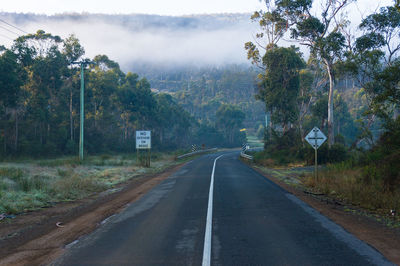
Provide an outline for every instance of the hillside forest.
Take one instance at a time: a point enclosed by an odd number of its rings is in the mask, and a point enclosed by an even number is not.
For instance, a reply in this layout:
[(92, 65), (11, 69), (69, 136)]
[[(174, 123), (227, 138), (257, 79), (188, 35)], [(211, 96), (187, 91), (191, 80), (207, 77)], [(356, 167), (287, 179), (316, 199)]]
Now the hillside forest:
[[(193, 144), (208, 146), (239, 146), (244, 140), (244, 134), (239, 131), (245, 119), (245, 114), (239, 106), (239, 99), (232, 103), (224, 100), (209, 107), (203, 107), (204, 102), (198, 105), (190, 105), (184, 91), (177, 94), (153, 89), (151, 84), (146, 78), (130, 72), (124, 73), (120, 68), (118, 63), (110, 59), (105, 55), (98, 55), (91, 60), (95, 63), (89, 65), (85, 71), (85, 152), (92, 154), (107, 152), (133, 152), (135, 145), (135, 130), (152, 130), (152, 146), (157, 150), (187, 149)], [(80, 67), (70, 63), (84, 58), (85, 50), (74, 34), (65, 39), (39, 30), (35, 33), (22, 36), (16, 39), (10, 49), (1, 46), (0, 65), (0, 138), (1, 146), (0, 153), (2, 157), (23, 155), (38, 156), (45, 156), (69, 154), (76, 154), (79, 140), (79, 119)], [(192, 82), (192, 86), (200, 90), (208, 82), (213, 82), (223, 90), (230, 85), (216, 80), (202, 78)], [(224, 76), (225, 70), (218, 74), (226, 80), (235, 73), (229, 73)], [(202, 115), (189, 106), (194, 106), (198, 109), (207, 109)], [(219, 99), (223, 97), (214, 91)]]
[[(85, 72), (85, 149), (87, 153), (118, 152), (130, 152), (134, 150), (134, 131), (141, 129), (152, 130), (155, 150), (189, 148), (192, 144), (210, 146), (241, 146), (245, 140), (240, 128), (247, 128), (247, 135), (256, 135), (264, 141), (269, 154), (280, 153), (279, 160), (286, 162), (299, 160), (312, 162), (312, 152), (305, 143), (304, 136), (316, 125), (330, 138), (322, 148), (321, 162), (338, 161), (348, 158), (350, 150), (375, 150), (384, 136), (396, 134), (398, 111), (398, 88), (395, 72), (398, 68), (398, 44), (399, 14), (394, 6), (385, 7), (366, 17), (358, 27), (360, 34), (356, 36), (351, 32), (347, 18), (332, 15), (345, 11), (349, 1), (342, 0), (340, 5), (332, 6), (325, 1), (326, 9), (319, 18), (311, 14), (312, 1), (308, 0), (298, 5), (280, 1), (266, 1), (264, 11), (255, 12), (250, 19), (261, 27), (256, 40), (244, 45), (253, 66), (228, 64), (217, 66), (168, 66), (139, 62), (131, 64), (130, 69), (136, 73), (124, 73), (118, 64), (106, 55), (99, 55), (90, 59), (96, 63), (88, 66)], [(1, 47), (0, 64), (0, 130), (1, 156), (76, 154), (79, 137), (79, 94), (80, 82), (79, 67), (70, 62), (85, 59), (85, 49), (73, 34), (64, 39), (39, 29), (36, 33), (21, 36), (15, 40), (10, 48)], [(280, 47), (281, 38), (291, 38), (296, 45), (305, 47), (309, 53), (306, 57), (297, 47)], [(131, 21), (140, 21), (141, 17), (133, 16)], [(185, 21), (210, 19), (197, 17)], [(111, 18), (116, 21), (127, 19), (117, 17)], [(223, 24), (227, 24), (229, 20), (223, 19)], [(73, 19), (80, 19), (78, 14)]]

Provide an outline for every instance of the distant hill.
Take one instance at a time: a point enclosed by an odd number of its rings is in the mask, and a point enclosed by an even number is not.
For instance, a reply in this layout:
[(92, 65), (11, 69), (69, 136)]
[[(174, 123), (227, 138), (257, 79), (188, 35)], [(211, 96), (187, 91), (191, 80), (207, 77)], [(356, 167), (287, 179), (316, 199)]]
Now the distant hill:
[[(85, 48), (87, 56), (92, 57), (98, 54), (106, 54), (113, 60), (118, 61), (124, 71), (131, 71), (145, 77), (149, 80), (154, 91), (166, 92), (171, 94), (193, 115), (199, 119), (213, 120), (216, 111), (222, 103), (229, 103), (239, 105), (246, 114), (245, 124), (249, 127), (256, 128), (263, 123), (264, 108), (262, 102), (256, 102), (254, 98), (256, 78), (256, 71), (250, 67), (243, 44), (251, 39), (257, 25), (251, 23), (250, 14), (220, 14), (183, 16), (179, 17), (173, 16), (145, 15), (136, 14), (128, 15), (82, 14), (61, 14), (52, 16), (32, 14), (8, 13), (0, 13), (0, 18), (17, 26), (27, 32), (34, 32), (38, 29), (42, 29), (55, 35), (66, 37), (73, 33), (78, 37)], [(0, 34), (15, 38), (16, 36), (0, 28)]]
[(198, 29), (213, 30), (240, 24), (244, 22), (248, 23), (251, 14), (247, 13), (223, 14), (208, 14), (200, 15), (178, 16), (167, 16), (142, 14), (118, 15), (80, 13), (66, 13), (55, 15), (45, 15), (29, 13), (16, 13), (0, 12), (0, 16), (4, 19), (21, 27), (30, 25), (33, 23), (52, 23), (61, 21), (80, 22), (91, 22), (95, 20), (111, 24), (122, 26), (133, 31), (142, 31), (151, 28), (176, 29)]

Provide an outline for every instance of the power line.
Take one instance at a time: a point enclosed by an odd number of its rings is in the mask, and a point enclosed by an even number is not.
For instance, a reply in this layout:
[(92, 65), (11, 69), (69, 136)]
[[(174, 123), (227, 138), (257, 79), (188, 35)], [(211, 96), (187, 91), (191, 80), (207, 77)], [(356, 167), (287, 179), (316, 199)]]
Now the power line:
[(17, 36), (21, 35), (17, 33), (8, 29), (7, 28), (0, 25), (0, 28), (2, 28), (7, 31), (11, 33), (16, 34)]
[(25, 31), (18, 27), (11, 24), (7, 22), (2, 19), (0, 19), (0, 21), (8, 25), (9, 26), (14, 28), (26, 34), (27, 34), (29, 33)]
[(2, 37), (8, 39), (12, 41), (15, 41), (13, 39), (5, 35), (1, 34), (0, 35)]

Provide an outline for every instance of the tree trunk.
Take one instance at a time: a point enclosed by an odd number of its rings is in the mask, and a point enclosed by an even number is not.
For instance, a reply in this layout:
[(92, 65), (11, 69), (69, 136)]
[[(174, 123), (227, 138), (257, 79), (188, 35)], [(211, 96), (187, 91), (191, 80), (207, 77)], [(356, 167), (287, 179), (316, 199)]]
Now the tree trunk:
[(400, 111), (396, 106), (393, 113), (393, 120), (395, 120), (399, 117), (400, 113)]
[(8, 154), (7, 153), (7, 144), (6, 140), (7, 134), (7, 124), (4, 129), (4, 145), (3, 149), (4, 151), (4, 155)]
[(39, 128), (40, 140), (40, 144), (43, 145), (43, 127), (41, 122)]
[(284, 123), (283, 123), (282, 127), (283, 131), (282, 129), (282, 135), (284, 135), (289, 129), (290, 128), (288, 124)]
[(124, 143), (127, 141), (128, 137), (128, 123), (127, 118), (123, 119), (125, 120), (124, 123), (125, 124), (124, 127)]
[(94, 108), (94, 126), (97, 130), (97, 104), (95, 101)]
[(15, 153), (18, 149), (18, 145), (19, 133), (19, 127), (18, 112), (19, 111), (15, 110), (15, 138), (14, 147)]
[(299, 130), (301, 138), (302, 143), (304, 146), (305, 141), (304, 130), (302, 126), (303, 117), (300, 113), (299, 118)]
[(70, 138), (72, 142), (73, 140), (73, 94), (72, 89), (71, 87), (70, 94), (70, 102), (69, 106), (70, 116)]
[(266, 139), (264, 138), (265, 143), (267, 143), (271, 140), (272, 128), (272, 121), (271, 117), (272, 111), (267, 111), (266, 114), (266, 129), (267, 137)]
[(324, 61), (327, 68), (327, 70), (329, 77), (329, 87), (328, 108), (328, 144), (330, 148), (334, 143), (334, 118), (333, 107), (334, 89), (334, 85), (333, 70), (331, 64), (325, 59)]

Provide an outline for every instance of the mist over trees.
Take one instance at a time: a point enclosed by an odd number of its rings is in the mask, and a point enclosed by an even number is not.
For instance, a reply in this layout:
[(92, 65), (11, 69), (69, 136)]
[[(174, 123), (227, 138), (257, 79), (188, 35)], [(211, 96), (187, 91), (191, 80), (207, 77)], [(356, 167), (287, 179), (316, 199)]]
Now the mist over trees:
[[(10, 13), (0, 12), (1, 18), (19, 27), (27, 32), (35, 32), (39, 28), (66, 38), (71, 34), (75, 34), (87, 50), (85, 55), (92, 58), (98, 54), (105, 54), (119, 63), (124, 72), (130, 71), (137, 72), (138, 64), (147, 63), (156, 66), (170, 67), (175, 66), (186, 67), (187, 65), (202, 66), (211, 65), (222, 66), (226, 64), (246, 63), (245, 53), (242, 48), (242, 43), (251, 36), (253, 26), (248, 20), (249, 14), (219, 14), (184, 16), (168, 16), (132, 14), (127, 15), (115, 14), (64, 13), (50, 16), (37, 14)], [(7, 37), (0, 36), (0, 40), (8, 46), (15, 37), (13, 33), (0, 29), (1, 34)]]
[[(73, 34), (64, 40), (57, 36), (40, 30), (33, 34), (27, 34), (16, 39), (10, 49), (1, 46), (0, 63), (0, 140), (2, 147), (0, 152), (1, 156), (14, 155), (39, 155), (46, 156), (60, 154), (76, 154), (79, 138), (79, 107), (80, 71), (70, 63), (84, 57), (85, 49)], [(133, 152), (135, 145), (135, 130), (152, 130), (153, 147), (157, 149), (167, 149), (188, 148), (192, 144), (237, 146), (241, 144), (242, 139), (233, 139), (231, 133), (227, 131), (223, 120), (218, 127), (210, 121), (205, 124), (191, 116), (171, 95), (152, 91), (148, 80), (130, 72), (124, 74), (118, 63), (103, 55), (98, 55), (93, 58), (94, 64), (89, 65), (85, 72), (85, 151), (89, 153), (116, 152)], [(234, 122), (234, 129), (241, 126), (245, 114), (233, 106), (228, 105), (240, 114), (241, 120)], [(207, 139), (201, 135), (212, 131), (214, 135)], [(220, 115), (229, 118), (225, 113)], [(217, 110), (213, 110), (216, 116)]]

